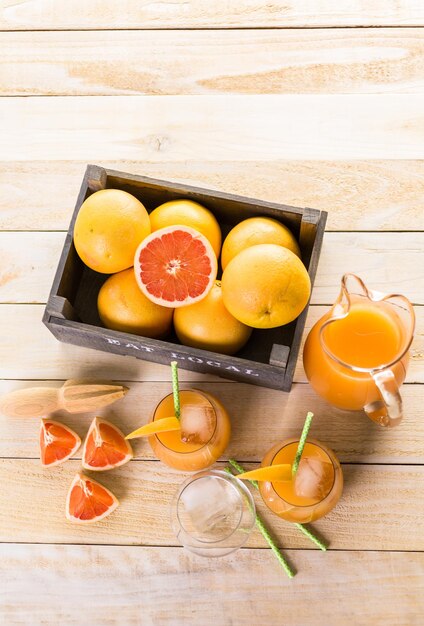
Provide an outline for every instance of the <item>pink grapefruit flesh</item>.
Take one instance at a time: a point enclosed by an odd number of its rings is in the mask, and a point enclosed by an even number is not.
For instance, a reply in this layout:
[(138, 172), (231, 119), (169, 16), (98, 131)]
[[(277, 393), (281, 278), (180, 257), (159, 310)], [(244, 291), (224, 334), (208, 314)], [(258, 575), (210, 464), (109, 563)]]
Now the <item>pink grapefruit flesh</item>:
[(217, 273), (217, 261), (216, 256), (210, 243), (206, 237), (191, 227), (177, 225), (160, 229), (151, 234), (142, 241), (136, 251), (134, 261), (134, 271), (137, 282), (141, 290), (147, 298), (159, 305), (175, 308), (192, 304), (204, 298), (213, 286)]
[(107, 516), (115, 510), (119, 504), (117, 499), (112, 492), (96, 481), (80, 473), (78, 473), (73, 480), (69, 489), (66, 501), (66, 518), (73, 523), (80, 524), (93, 523), (99, 521)]
[(50, 467), (57, 465), (67, 460), (77, 451), (81, 444), (81, 439), (75, 432), (65, 425), (56, 421), (49, 419), (42, 419), (40, 427), (40, 436), (39, 440), (40, 448), (40, 459), (43, 466)]
[(109, 470), (127, 463), (133, 456), (132, 448), (121, 431), (115, 426), (109, 422), (99, 417), (95, 417), (91, 424), (84, 443), (82, 459), (82, 465), (84, 469), (88, 469), (94, 471), (102, 471)]

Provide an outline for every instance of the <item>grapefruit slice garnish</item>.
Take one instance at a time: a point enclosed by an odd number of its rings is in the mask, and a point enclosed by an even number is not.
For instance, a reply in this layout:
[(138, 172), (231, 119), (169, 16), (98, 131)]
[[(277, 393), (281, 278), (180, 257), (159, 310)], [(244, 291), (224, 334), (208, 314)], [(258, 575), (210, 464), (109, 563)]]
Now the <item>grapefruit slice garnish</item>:
[(145, 437), (150, 436), (157, 433), (164, 432), (175, 431), (181, 429), (181, 425), (179, 419), (175, 417), (168, 417), (159, 419), (149, 423), (132, 432), (124, 438), (127, 439), (131, 439), (141, 437)]
[(133, 452), (130, 444), (126, 441), (123, 433), (115, 426), (109, 422), (98, 417), (95, 417), (91, 424), (84, 443), (82, 459), (82, 466), (86, 469), (97, 471), (105, 471), (122, 465), (128, 462), (133, 456)]
[(263, 467), (236, 475), (236, 477), (242, 480), (247, 480), (268, 481), (273, 482), (284, 481), (284, 482), (292, 480), (292, 468), (291, 464), (276, 464), (269, 466)]
[(71, 522), (80, 524), (91, 523), (101, 520), (107, 516), (118, 507), (119, 503), (116, 497), (106, 488), (96, 481), (78, 472), (72, 482), (66, 500), (66, 518)]
[(137, 249), (134, 259), (134, 271), (138, 285), (147, 298), (159, 305), (175, 308), (192, 304), (204, 298), (213, 286), (217, 273), (217, 259), (211, 244), (205, 236), (191, 227), (179, 225), (159, 229), (143, 240)]
[(81, 444), (81, 439), (75, 432), (65, 425), (56, 421), (49, 419), (41, 419), (39, 444), (40, 442), (40, 459), (43, 466), (50, 467), (66, 461), (77, 451)]

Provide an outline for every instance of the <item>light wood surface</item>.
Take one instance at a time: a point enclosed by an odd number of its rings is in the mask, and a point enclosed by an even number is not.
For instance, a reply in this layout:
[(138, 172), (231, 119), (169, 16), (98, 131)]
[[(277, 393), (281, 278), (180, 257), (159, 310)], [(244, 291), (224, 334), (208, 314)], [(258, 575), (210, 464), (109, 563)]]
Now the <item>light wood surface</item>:
[(228, 164), (235, 160), (272, 161), (282, 159), (349, 159), (421, 158), (424, 139), (424, 92), (412, 97), (408, 94), (345, 94), (317, 95), (313, 94), (197, 96), (124, 96), (24, 97), (4, 98), (0, 100), (0, 160), (84, 159), (91, 161), (134, 158), (140, 160), (155, 158), (161, 162), (199, 160), (207, 154), (209, 159), (223, 161)]
[(258, 0), (217, 0), (212, 3), (208, 0), (197, 0), (193, 2), (163, 2), (159, 0), (126, 0), (124, 5), (112, 0), (92, 0), (88, 8), (85, 0), (71, 0), (61, 5), (60, 10), (53, 10), (49, 0), (0, 0), (0, 25), (3, 30), (86, 29), (146, 29), (229, 28), (286, 27), (343, 26), (424, 25), (424, 10), (421, 2), (414, 0), (368, 0), (366, 4), (358, 3), (354, 0), (320, 0), (319, 4), (310, 0), (275, 0), (265, 3)]
[[(298, 531), (266, 510), (255, 492), (255, 501), (275, 538), (298, 573), (290, 582), (256, 529), (243, 550), (220, 560), (199, 559), (180, 548), (169, 525), (169, 502), (184, 476), (156, 461), (146, 441), (133, 440), (135, 459), (125, 466), (95, 477), (117, 494), (122, 504), (109, 518), (86, 529), (67, 523), (64, 514), (66, 491), (80, 464), (80, 452), (64, 465), (46, 471), (38, 460), (38, 418), (0, 419), (0, 624), (10, 625), (169, 626), (239, 626), (257, 623), (290, 626), (421, 626), (424, 609), (424, 507), (420, 491), (423, 482), (424, 288), (424, 4), (418, 0), (346, 0), (204, 1), (98, 0), (54, 3), (49, 0), (0, 0), (0, 395), (32, 385), (60, 386), (66, 378), (90, 377), (121, 381), (131, 389), (125, 398), (96, 412), (128, 432), (145, 422), (158, 401), (171, 389), (169, 367), (58, 343), (40, 321), (86, 163), (92, 162), (116, 169), (329, 212), (324, 244), (305, 334), (334, 300), (343, 271), (358, 272), (374, 289), (403, 292), (416, 303), (417, 328), (403, 396), (406, 419), (395, 429), (379, 429), (362, 414), (339, 411), (318, 398), (307, 383), (300, 358), (290, 394), (180, 370), (181, 386), (195, 386), (216, 394), (231, 411), (233, 436), (219, 467), (231, 456), (253, 469), (273, 442), (298, 434), (308, 409), (316, 413), (311, 433), (334, 449), (342, 462), (346, 486), (338, 507), (312, 527), (331, 544), (324, 555)], [(84, 437), (94, 413), (70, 414), (62, 410), (52, 414)]]
[[(126, 465), (93, 477), (113, 492), (121, 503), (117, 510), (107, 518), (98, 523), (85, 526), (69, 523), (64, 516), (66, 494), (74, 476), (82, 468), (79, 460), (71, 460), (50, 470), (42, 467), (38, 460), (16, 459), (0, 459), (0, 481), (2, 485), (0, 515), (0, 541), (55, 543), (70, 543), (134, 545), (176, 545), (176, 540), (169, 523), (172, 498), (188, 474), (169, 469), (158, 461), (131, 461)], [(326, 517), (313, 523), (312, 527), (336, 549), (424, 551), (424, 499), (416, 497), (416, 486), (424, 482), (424, 468), (420, 466), (369, 465), (362, 464), (343, 464), (344, 483), (343, 500)], [(277, 543), (283, 547), (310, 548), (312, 544), (296, 527), (273, 515), (255, 494), (258, 509), (269, 527), (275, 534)], [(249, 538), (247, 546), (266, 548), (267, 543), (256, 529)], [(37, 511), (37, 524), (32, 523), (34, 511)], [(219, 461), (217, 468), (224, 468), (225, 464)], [(247, 463), (246, 470), (256, 467)]]
[[(356, 230), (388, 230), (397, 231), (424, 230), (424, 160), (344, 161), (296, 161), (276, 160), (271, 162), (242, 160), (229, 163), (211, 160), (206, 152), (202, 161), (172, 162), (161, 162), (158, 152), (147, 161), (109, 161), (102, 158), (100, 163), (107, 167), (161, 179), (178, 181), (276, 202), (283, 202), (296, 206), (308, 206), (329, 211), (326, 229), (347, 231)], [(86, 161), (18, 161), (0, 161), (0, 230), (39, 230), (42, 223), (43, 230), (67, 230), (71, 213), (85, 168)]]
[(17, 32), (0, 32), (0, 47), (5, 50), (0, 59), (0, 71), (6, 80), (0, 87), (2, 95), (120, 95), (149, 94), (154, 95), (197, 94), (212, 95), (216, 94), (351, 93), (422, 93), (424, 79), (421, 69), (424, 62), (424, 43), (420, 28), (379, 28), (363, 31), (356, 29), (265, 30), (149, 31), (103, 31), (85, 32), (77, 31), (37, 33)]
[[(7, 600), (2, 608), (5, 621), (13, 624), (58, 623), (79, 624), (83, 612), (85, 621), (92, 626), (123, 624), (127, 626), (188, 625), (212, 626), (251, 623), (253, 614), (261, 624), (282, 624), (289, 626), (316, 626), (318, 610), (321, 622), (330, 625), (353, 623), (357, 626), (421, 625), (424, 591), (424, 557), (423, 553), (331, 551), (326, 554), (309, 550), (291, 550), (286, 554), (299, 573), (292, 581), (282, 577), (269, 550), (244, 549), (218, 562), (196, 558), (179, 548), (81, 546), (2, 545), (0, 549), (0, 570), (6, 573), (1, 593)], [(26, 563), (32, 563), (30, 574)], [(48, 595), (48, 603), (41, 600)]]

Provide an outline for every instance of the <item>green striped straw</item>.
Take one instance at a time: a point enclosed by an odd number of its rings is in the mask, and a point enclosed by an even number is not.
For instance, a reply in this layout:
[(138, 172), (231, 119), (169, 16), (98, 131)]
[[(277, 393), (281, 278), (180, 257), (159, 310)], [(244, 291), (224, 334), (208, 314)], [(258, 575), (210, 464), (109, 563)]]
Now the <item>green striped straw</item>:
[(292, 473), (293, 477), (296, 475), (304, 448), (309, 430), (312, 422), (313, 414), (312, 412), (308, 412), (305, 421), (302, 431), (295, 457), (292, 467)]
[(175, 416), (180, 420), (180, 399), (179, 392), (178, 369), (178, 365), (176, 361), (171, 362), (172, 384), (173, 394), (174, 408)]
[(299, 523), (295, 523), (295, 526), (308, 538), (315, 544), (323, 551), (327, 551), (327, 546), (315, 535), (313, 534), (311, 530), (304, 525)]
[[(265, 539), (275, 556), (287, 575), (290, 579), (295, 576), (295, 572), (290, 565), (281, 552), (278, 548), (270, 534), (258, 512), (256, 510), (255, 515), (255, 519), (256, 525)], [(240, 468), (236, 461), (230, 459), (229, 461), (233, 467)], [(233, 475), (230, 468), (226, 468), (226, 470), (229, 474)], [(243, 469), (239, 470), (239, 471), (243, 472)], [(257, 482), (255, 481), (248, 481), (251, 482)]]
[[(326, 551), (327, 549), (326, 545), (308, 528), (304, 525), (299, 523), (295, 523), (295, 526), (307, 537), (316, 545), (323, 551)], [(243, 473), (245, 471), (239, 463), (233, 459), (229, 459), (229, 462), (239, 473)], [(258, 482), (254, 480), (248, 481), (257, 489), (259, 489)]]

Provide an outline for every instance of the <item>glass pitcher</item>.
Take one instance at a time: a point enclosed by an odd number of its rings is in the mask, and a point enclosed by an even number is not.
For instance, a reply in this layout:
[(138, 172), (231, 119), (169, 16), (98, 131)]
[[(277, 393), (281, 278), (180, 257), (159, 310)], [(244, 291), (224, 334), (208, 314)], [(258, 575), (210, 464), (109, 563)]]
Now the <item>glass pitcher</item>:
[(368, 289), (360, 278), (352, 274), (346, 274), (342, 277), (340, 294), (332, 307), (313, 327), (306, 340), (303, 356), (303, 363), (307, 378), (316, 392), (331, 404), (339, 408), (349, 410), (364, 410), (371, 419), (382, 426), (395, 426), (402, 420), (402, 401), (399, 391), (400, 385), (404, 382), (409, 359), (409, 349), (413, 338), (415, 317), (412, 305), (406, 297), (396, 294), (387, 295)]

